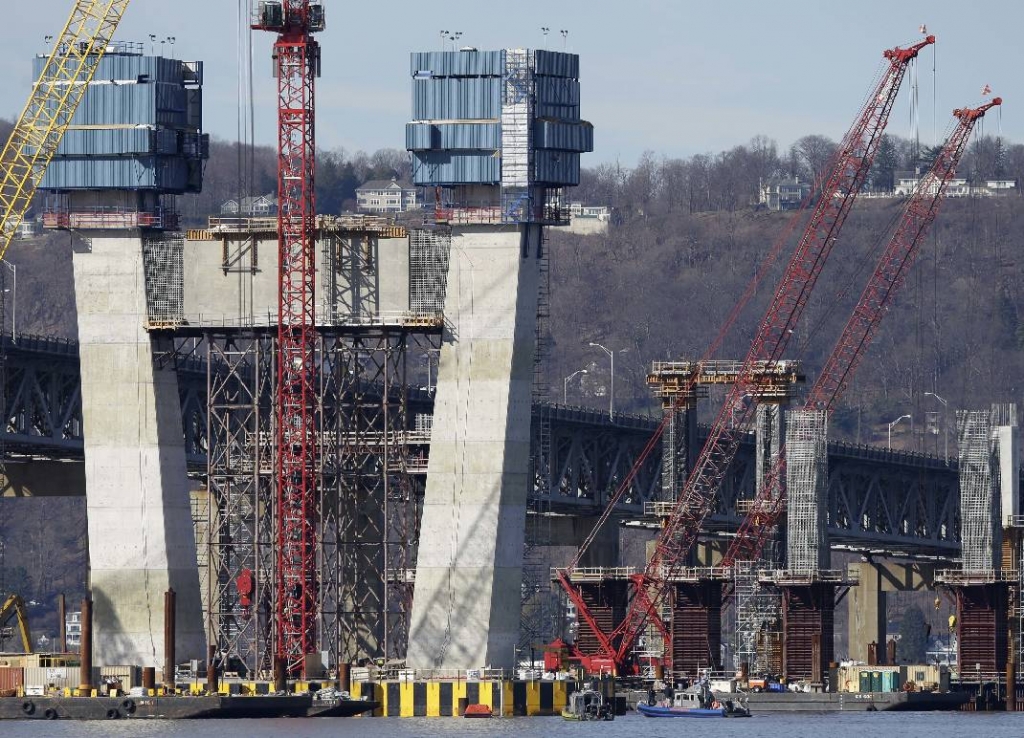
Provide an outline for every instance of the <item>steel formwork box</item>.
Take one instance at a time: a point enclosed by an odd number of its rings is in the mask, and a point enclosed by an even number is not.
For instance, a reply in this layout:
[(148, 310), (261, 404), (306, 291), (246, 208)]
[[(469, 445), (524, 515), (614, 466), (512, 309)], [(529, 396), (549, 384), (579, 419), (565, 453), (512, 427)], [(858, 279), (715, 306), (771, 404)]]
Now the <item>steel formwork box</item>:
[(721, 670), (721, 623), (722, 583), (717, 581), (702, 581), (697, 583), (678, 583), (674, 585), (673, 592), (671, 631), (672, 637), (672, 672), (683, 672), (690, 676), (696, 676), (704, 669)]
[[(631, 583), (625, 580), (605, 580), (600, 582), (587, 582), (579, 584), (581, 596), (599, 628), (605, 633), (611, 633), (622, 623), (626, 615)], [(581, 618), (578, 624), (576, 646), (582, 654), (591, 655), (602, 653), (600, 643), (588, 623)]]
[(962, 679), (970, 680), (979, 668), (984, 679), (1005, 673), (1008, 651), (1008, 583), (1001, 582), (983, 585), (954, 587), (957, 603), (957, 636), (959, 647), (959, 661)]
[[(789, 680), (811, 679), (816, 675), (827, 675), (829, 665), (834, 659), (834, 585), (829, 583), (814, 583), (809, 585), (783, 586), (783, 674)], [(817, 672), (814, 664), (815, 636), (819, 639)]]

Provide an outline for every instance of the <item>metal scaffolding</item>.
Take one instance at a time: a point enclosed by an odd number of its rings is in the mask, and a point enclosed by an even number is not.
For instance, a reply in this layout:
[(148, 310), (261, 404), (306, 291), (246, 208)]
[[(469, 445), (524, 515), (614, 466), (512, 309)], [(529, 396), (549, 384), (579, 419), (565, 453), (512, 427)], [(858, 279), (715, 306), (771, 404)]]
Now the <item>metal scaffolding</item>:
[(814, 574), (827, 567), (829, 552), (826, 534), (827, 486), (827, 466), (826, 417), (823, 411), (800, 409), (789, 413), (786, 441), (787, 464), (786, 468), (787, 500), (787, 572)]
[[(363, 328), (355, 332), (320, 334), (316, 345), (317, 413), (320, 418), (317, 497), (320, 545), (317, 557), (319, 586), (317, 649), (328, 654), (328, 668), (364, 657), (403, 658), (406, 650), (422, 490), (422, 470), (412, 460), (424, 457), (430, 429), (420, 429), (409, 407), (408, 353), (437, 340), (400, 329)], [(274, 339), (247, 337), (207, 336), (208, 392), (209, 484), (205, 502), (197, 499), (197, 509), (206, 513), (196, 524), (204, 552), (207, 618), (210, 641), (240, 672), (272, 674), (272, 620), (274, 587), (272, 398)]]
[(991, 441), (991, 421), (992, 413), (984, 411), (956, 411), (959, 453), (960, 509), (962, 559), (961, 569), (965, 572), (992, 572), (997, 569), (995, 557), (999, 526), (998, 515), (994, 509), (996, 494), (993, 470), (993, 449)]
[(152, 328), (172, 328), (182, 323), (184, 310), (184, 267), (183, 263), (184, 245), (184, 236), (177, 232), (162, 231), (150, 232), (143, 233), (142, 243), (147, 309), (147, 325)]
[(205, 567), (201, 564), (209, 643), (233, 663), (230, 670), (265, 675), (272, 674), (272, 632), (274, 552), (271, 425), (272, 340), (265, 338), (207, 335), (206, 340), (208, 407), (207, 418), (208, 461), (206, 498), (197, 511), (207, 513), (197, 527), (199, 550), (205, 554)]

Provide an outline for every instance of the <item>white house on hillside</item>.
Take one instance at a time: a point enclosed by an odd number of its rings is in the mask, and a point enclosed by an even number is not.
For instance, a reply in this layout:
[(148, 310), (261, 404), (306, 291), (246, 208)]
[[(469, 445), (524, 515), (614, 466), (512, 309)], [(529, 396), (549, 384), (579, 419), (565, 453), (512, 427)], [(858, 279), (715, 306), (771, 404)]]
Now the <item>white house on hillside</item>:
[(372, 180), (365, 183), (356, 189), (357, 209), (363, 212), (374, 213), (396, 213), (409, 211), (421, 207), (417, 189), (411, 185), (400, 182), (395, 178), (388, 180)]
[(222, 204), (219, 212), (223, 215), (249, 217), (269, 217), (277, 215), (278, 205), (278, 200), (276, 196), (271, 194), (266, 194), (258, 196), (242, 198), (240, 206), (238, 199), (229, 200)]

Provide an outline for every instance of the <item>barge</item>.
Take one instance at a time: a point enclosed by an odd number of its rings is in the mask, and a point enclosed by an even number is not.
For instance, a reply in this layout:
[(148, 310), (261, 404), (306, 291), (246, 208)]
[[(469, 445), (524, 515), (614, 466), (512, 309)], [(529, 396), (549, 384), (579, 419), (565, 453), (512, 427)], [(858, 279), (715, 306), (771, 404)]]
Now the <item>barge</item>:
[(89, 697), (33, 696), (0, 698), (0, 719), (39, 720), (73, 719), (82, 720), (154, 719), (215, 719), (301, 717), (345, 717), (371, 712), (380, 704), (369, 700), (338, 699), (334, 700), (314, 700), (311, 694), (289, 695), (209, 695), (205, 696)]

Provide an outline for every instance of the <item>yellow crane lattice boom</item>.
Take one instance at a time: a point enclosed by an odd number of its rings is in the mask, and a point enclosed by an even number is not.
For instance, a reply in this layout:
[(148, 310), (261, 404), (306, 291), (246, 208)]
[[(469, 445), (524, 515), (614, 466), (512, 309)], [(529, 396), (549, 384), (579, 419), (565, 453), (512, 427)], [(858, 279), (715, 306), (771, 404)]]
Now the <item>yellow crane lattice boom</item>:
[(0, 156), (0, 259), (4, 255), (29, 206), (39, 184), (63, 137), (130, 0), (77, 0), (62, 33), (55, 39), (53, 48), (8, 141)]

